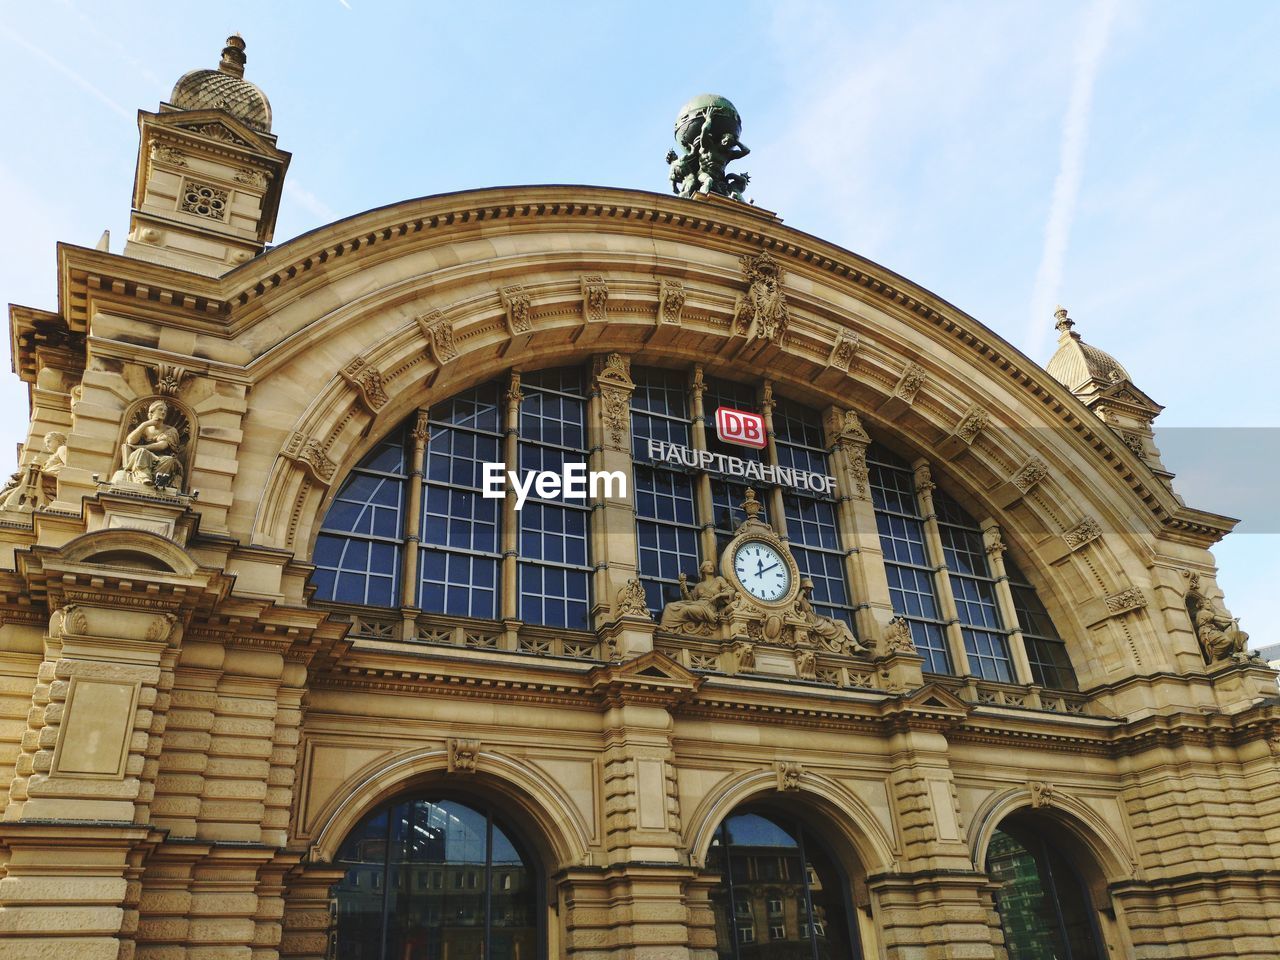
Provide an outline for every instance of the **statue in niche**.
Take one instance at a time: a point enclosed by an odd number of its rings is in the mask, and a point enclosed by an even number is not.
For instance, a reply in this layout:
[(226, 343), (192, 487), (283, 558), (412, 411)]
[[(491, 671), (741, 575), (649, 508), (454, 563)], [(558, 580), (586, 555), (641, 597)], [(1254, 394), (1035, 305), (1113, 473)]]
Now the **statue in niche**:
[(715, 563), (706, 560), (700, 567), (701, 580), (691, 590), (688, 586), (686, 574), (679, 574), (679, 582), (682, 599), (668, 604), (664, 608), (660, 624), (662, 628), (684, 633), (707, 634), (720, 623), (727, 608), (736, 596), (736, 590), (725, 577), (715, 574)]
[(1246, 648), (1248, 634), (1239, 629), (1238, 619), (1225, 617), (1217, 613), (1209, 599), (1199, 594), (1191, 594), (1188, 598), (1188, 606), (1192, 616), (1196, 634), (1206, 658), (1211, 663), (1234, 659), (1241, 660), (1250, 658)]
[(715, 194), (742, 201), (742, 194), (749, 182), (749, 175), (726, 173), (726, 164), (747, 155), (750, 151), (740, 140), (741, 118), (733, 104), (725, 98), (714, 95), (701, 95), (684, 106), (676, 123), (675, 136), (684, 153), (669, 151), (666, 157), (673, 192), (684, 197), (692, 197), (698, 194)]
[(806, 623), (809, 635), (817, 640), (830, 651), (845, 655), (856, 653), (866, 653), (867, 649), (857, 639), (848, 625), (844, 621), (824, 616), (816, 612), (812, 602), (814, 582), (806, 577), (801, 583), (801, 593), (796, 603), (796, 611)]
[(112, 482), (128, 482), (153, 487), (159, 490), (181, 490), (184, 471), (181, 459), (184, 447), (183, 438), (178, 426), (171, 423), (171, 408), (164, 400), (156, 400), (147, 407), (144, 419), (128, 432), (122, 446), (122, 468), (113, 475)]

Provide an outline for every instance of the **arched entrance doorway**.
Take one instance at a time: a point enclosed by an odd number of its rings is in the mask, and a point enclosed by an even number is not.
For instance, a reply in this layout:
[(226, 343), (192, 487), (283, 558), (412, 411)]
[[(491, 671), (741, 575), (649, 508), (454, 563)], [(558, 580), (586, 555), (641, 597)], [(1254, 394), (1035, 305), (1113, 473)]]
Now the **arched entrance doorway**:
[(710, 896), (715, 922), (717, 957), (723, 960), (782, 960), (858, 960), (862, 957), (847, 871), (831, 854), (831, 848), (793, 816), (767, 807), (745, 807), (727, 817), (718, 827), (707, 855), (707, 868), (720, 874), (720, 881)]
[(400, 798), (371, 812), (347, 835), (334, 861), (348, 872), (332, 892), (331, 960), (538, 960), (545, 955), (541, 871), (528, 845), (485, 804), (435, 795), (414, 795)]
[(1062, 831), (1034, 816), (1016, 813), (1004, 819), (994, 831), (987, 848), (985, 870), (998, 888), (995, 898), (1009, 960), (1105, 960), (1101, 933), (1083, 873), (1067, 854)]

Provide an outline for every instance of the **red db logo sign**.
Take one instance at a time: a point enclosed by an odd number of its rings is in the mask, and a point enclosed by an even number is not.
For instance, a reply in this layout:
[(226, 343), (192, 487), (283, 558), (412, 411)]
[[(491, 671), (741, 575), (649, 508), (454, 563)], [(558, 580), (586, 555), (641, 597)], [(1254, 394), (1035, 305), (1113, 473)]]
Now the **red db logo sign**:
[(725, 407), (718, 407), (716, 413), (716, 425), (718, 438), (724, 442), (761, 449), (766, 446), (765, 430), (763, 417), (756, 414)]

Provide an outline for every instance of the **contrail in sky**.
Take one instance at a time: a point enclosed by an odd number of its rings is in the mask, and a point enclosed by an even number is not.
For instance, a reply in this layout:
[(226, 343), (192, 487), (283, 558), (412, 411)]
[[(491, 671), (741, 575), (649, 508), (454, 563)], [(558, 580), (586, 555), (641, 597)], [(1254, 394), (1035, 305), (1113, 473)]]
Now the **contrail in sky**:
[(1077, 50), (1076, 69), (1062, 131), (1059, 170), (1054, 185), (1049, 216), (1045, 226), (1044, 245), (1034, 284), (1027, 339), (1028, 351), (1034, 357), (1046, 339), (1056, 301), (1060, 295), (1066, 253), (1080, 186), (1095, 82), (1116, 12), (1116, 0), (1098, 0), (1088, 12)]
[(90, 81), (42, 49), (5, 27), (0, 26), (0, 32), (33, 54), (39, 57), (90, 94), (101, 101), (116, 113), (127, 119), (133, 119), (135, 114), (118, 103)]

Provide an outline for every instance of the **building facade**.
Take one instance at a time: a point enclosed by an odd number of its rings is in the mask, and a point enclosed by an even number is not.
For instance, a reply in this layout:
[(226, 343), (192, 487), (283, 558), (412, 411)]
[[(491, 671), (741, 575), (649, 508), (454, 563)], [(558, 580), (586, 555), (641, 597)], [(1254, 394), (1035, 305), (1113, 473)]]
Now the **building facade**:
[[(267, 98), (244, 78), (244, 42), (232, 37), (217, 70), (192, 71), (157, 112), (142, 112), (131, 230), (123, 254), (60, 245), (58, 310), (11, 307), (14, 366), (31, 392), (29, 436), (0, 502), (0, 864), (0, 957), (405, 959), (534, 958), (1273, 958), (1280, 950), (1280, 713), (1273, 671), (1249, 656), (1217, 589), (1211, 547), (1234, 522), (1183, 504), (1161, 462), (1151, 425), (1161, 408), (1059, 311), (1060, 349), (1044, 370), (977, 321), (910, 281), (734, 199), (587, 187), (508, 187), (413, 200), (350, 217), (269, 249), (289, 155), (278, 148)], [(763, 446), (726, 444), (715, 427), (720, 409), (761, 416)], [(492, 498), (486, 485), (508, 483), (553, 478)], [(600, 476), (569, 496), (575, 469)]]

